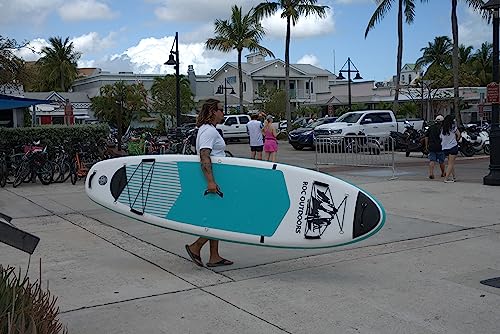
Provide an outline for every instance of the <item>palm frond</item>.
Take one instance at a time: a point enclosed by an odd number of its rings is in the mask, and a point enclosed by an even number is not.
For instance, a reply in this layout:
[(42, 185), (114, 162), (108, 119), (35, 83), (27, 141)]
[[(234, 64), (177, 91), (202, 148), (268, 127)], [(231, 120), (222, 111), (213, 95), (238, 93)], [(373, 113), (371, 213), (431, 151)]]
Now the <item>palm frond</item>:
[(391, 9), (393, 4), (394, 0), (377, 0), (378, 5), (376, 9), (372, 15), (365, 31), (365, 38), (366, 38), (370, 30), (374, 28), (375, 24), (379, 23)]

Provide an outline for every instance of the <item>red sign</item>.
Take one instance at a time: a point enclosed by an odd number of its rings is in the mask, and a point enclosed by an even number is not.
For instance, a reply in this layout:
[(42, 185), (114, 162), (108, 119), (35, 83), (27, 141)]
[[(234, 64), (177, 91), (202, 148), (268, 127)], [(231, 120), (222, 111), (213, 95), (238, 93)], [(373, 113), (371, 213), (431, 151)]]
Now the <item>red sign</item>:
[(492, 82), (487, 85), (487, 102), (490, 103), (495, 104), (499, 104), (500, 102), (499, 90), (499, 86), (498, 83), (494, 82)]

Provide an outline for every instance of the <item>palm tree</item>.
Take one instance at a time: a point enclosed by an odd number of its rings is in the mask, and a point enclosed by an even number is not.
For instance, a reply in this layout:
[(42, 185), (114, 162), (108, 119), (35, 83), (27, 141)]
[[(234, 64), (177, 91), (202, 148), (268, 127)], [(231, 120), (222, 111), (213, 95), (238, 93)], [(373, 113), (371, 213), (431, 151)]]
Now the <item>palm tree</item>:
[(481, 86), (485, 86), (492, 81), (492, 63), (493, 59), (492, 54), (492, 48), (493, 50), (492, 44), (488, 42), (484, 42), (478, 50), (477, 49), (472, 58), (473, 66), (474, 70), (474, 74), (479, 78)]
[[(164, 130), (165, 126), (165, 120), (168, 114), (172, 119), (176, 112), (176, 105), (175, 101), (176, 95), (176, 80), (174, 75), (170, 74), (163, 77), (155, 77), (150, 91), (153, 101), (153, 109), (160, 113), (161, 122), (159, 125), (160, 130)], [(189, 79), (185, 76), (181, 75), (179, 80), (180, 86), (181, 110), (181, 114), (188, 113), (195, 108), (195, 104), (193, 98), (193, 94), (191, 90)]]
[[(455, 115), (457, 120), (458, 125), (462, 123), (461, 118), (459, 107), (459, 69), (460, 63), (459, 58), (458, 29), (457, 10), (457, 6), (458, 0), (452, 0), (451, 22), (452, 28), (453, 49), (452, 54), (453, 77), (454, 97), (453, 102)], [(475, 11), (481, 13), (484, 18), (489, 20), (491, 14), (489, 10), (482, 10), (481, 8), (485, 3), (481, 0), (464, 0), (467, 5)]]
[[(397, 112), (400, 87), (400, 78), (402, 66), (403, 44), (403, 12), (407, 24), (411, 24), (413, 22), (415, 15), (415, 0), (398, 0), (398, 39), (397, 62), (396, 88), (393, 107), (395, 112)], [(370, 30), (374, 28), (375, 24), (381, 21), (392, 7), (396, 0), (376, 0), (377, 7), (370, 19), (365, 32), (365, 38), (366, 38)], [(420, 0), (423, 2), (428, 0)]]
[(264, 29), (261, 25), (258, 18), (254, 14), (254, 8), (250, 9), (248, 13), (243, 15), (241, 7), (234, 5), (232, 8), (232, 14), (230, 20), (221, 20), (217, 19), (214, 24), (215, 26), (215, 38), (209, 38), (206, 42), (207, 49), (218, 50), (224, 52), (229, 52), (235, 49), (238, 54), (239, 95), (239, 104), (240, 112), (243, 112), (243, 79), (241, 61), (243, 48), (252, 51), (258, 51), (264, 55), (268, 55), (274, 58), (274, 54), (268, 49), (259, 44), (265, 33)]
[(429, 65), (428, 70), (432, 67), (437, 67), (450, 68), (450, 59), (452, 50), (452, 46), (451, 39), (447, 36), (439, 36), (435, 37), (433, 42), (428, 42), (428, 46), (420, 49), (424, 53), (421, 57), (416, 60), (416, 66), (420, 68)]
[(74, 50), (73, 42), (70, 42), (68, 37), (63, 41), (61, 37), (49, 37), (50, 46), (44, 47), (41, 52), (44, 55), (37, 61), (41, 68), (42, 77), (45, 82), (45, 89), (50, 90), (54, 90), (67, 91), (78, 75), (77, 68), (77, 62), (81, 55), (80, 53)]
[(459, 62), (462, 64), (467, 64), (471, 62), (472, 60), (473, 55), (472, 50), (473, 52), (473, 46), (470, 46), (466, 47), (465, 45), (461, 44), (459, 47)]
[(255, 14), (260, 18), (273, 15), (281, 9), (281, 18), (287, 20), (287, 27), (285, 45), (285, 83), (286, 109), (285, 113), (287, 122), (287, 131), (289, 132), (292, 126), (290, 104), (290, 78), (289, 74), (290, 66), (289, 54), (291, 30), (291, 25), (295, 26), (298, 20), (302, 16), (307, 16), (314, 14), (322, 18), (326, 16), (326, 10), (329, 6), (322, 6), (316, 5), (317, 0), (279, 0), (281, 1), (269, 2), (269, 1), (260, 3), (255, 9)]
[(111, 85), (105, 85), (100, 88), (100, 95), (91, 98), (91, 108), (94, 112), (96, 117), (112, 124), (117, 127), (118, 150), (121, 150), (121, 141), (123, 132), (130, 124), (133, 119), (138, 119), (142, 116), (147, 116), (147, 101), (146, 103), (147, 92), (142, 83), (125, 84), (122, 80)]

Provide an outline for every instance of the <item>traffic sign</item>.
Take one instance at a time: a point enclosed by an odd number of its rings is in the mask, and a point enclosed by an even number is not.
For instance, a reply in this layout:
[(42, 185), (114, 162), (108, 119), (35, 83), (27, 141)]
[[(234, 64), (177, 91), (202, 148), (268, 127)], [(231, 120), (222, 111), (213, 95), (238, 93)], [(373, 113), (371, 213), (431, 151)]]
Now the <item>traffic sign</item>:
[(487, 102), (490, 103), (494, 104), (498, 104), (500, 103), (499, 84), (495, 82), (492, 82), (487, 85)]

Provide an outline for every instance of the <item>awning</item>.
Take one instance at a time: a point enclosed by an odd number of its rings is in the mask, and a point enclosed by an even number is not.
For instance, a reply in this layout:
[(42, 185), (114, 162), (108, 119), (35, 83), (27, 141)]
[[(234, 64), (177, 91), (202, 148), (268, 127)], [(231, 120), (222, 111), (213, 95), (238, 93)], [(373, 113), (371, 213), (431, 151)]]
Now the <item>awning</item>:
[(33, 105), (44, 104), (49, 104), (53, 101), (47, 100), (43, 100), (31, 99), (0, 94), (0, 110), (5, 110), (9, 109), (22, 108), (29, 107)]

